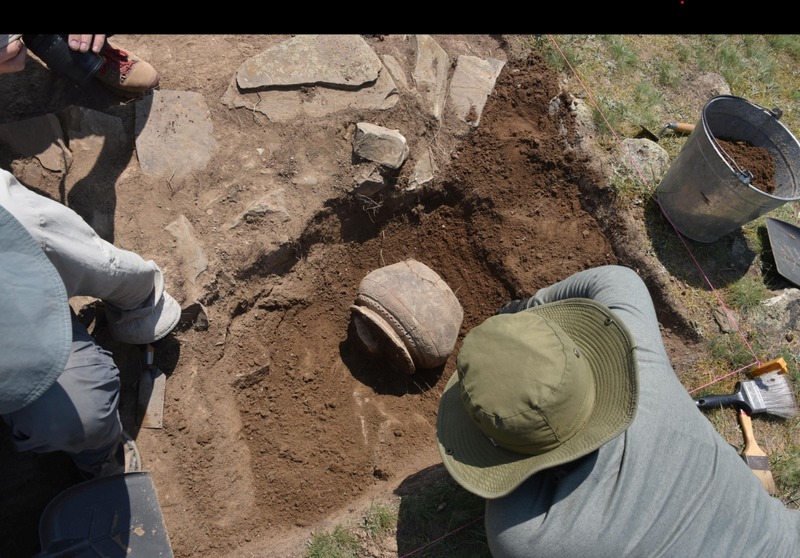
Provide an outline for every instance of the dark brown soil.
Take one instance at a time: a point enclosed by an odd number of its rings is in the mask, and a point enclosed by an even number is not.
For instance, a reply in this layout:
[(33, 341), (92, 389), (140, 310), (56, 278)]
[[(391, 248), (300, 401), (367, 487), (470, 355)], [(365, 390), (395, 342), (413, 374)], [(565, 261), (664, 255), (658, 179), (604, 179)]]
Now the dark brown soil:
[(757, 147), (746, 141), (717, 138), (717, 141), (724, 150), (736, 163), (741, 169), (750, 171), (754, 175), (750, 185), (769, 194), (774, 194), (775, 190), (774, 178), (775, 166), (773, 158), (768, 151), (761, 147)]

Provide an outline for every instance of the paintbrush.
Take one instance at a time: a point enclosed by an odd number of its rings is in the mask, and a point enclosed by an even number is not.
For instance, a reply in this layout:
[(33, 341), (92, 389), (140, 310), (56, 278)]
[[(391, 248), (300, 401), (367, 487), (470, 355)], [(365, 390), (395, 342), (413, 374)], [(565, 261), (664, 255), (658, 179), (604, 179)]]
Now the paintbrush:
[(699, 408), (704, 409), (714, 408), (724, 405), (733, 405), (739, 409), (743, 410), (749, 415), (765, 413), (783, 418), (790, 419), (798, 415), (798, 408), (794, 393), (793, 387), (785, 374), (773, 371), (761, 375), (754, 379), (737, 383), (736, 390), (733, 394), (717, 395), (711, 395), (700, 398), (694, 400)]

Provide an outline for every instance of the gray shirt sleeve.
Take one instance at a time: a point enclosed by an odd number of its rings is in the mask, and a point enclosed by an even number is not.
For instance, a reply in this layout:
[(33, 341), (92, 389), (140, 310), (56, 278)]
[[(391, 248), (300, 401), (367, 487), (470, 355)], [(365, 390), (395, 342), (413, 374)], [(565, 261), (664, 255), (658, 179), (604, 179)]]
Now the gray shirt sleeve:
[(621, 435), (593, 453), (566, 466), (538, 473), (505, 499), (487, 500), (486, 525), (490, 548), (495, 558), (550, 557), (590, 557), (720, 556), (800, 556), (800, 512), (786, 509), (780, 501), (770, 497), (736, 452), (717, 432), (696, 406), (675, 375), (664, 349), (653, 304), (646, 287), (636, 273), (624, 267), (608, 266), (582, 272), (537, 293), (528, 303), (529, 307), (568, 298), (589, 298), (604, 304), (619, 316), (632, 332), (636, 343), (640, 378), (640, 403), (634, 423)]

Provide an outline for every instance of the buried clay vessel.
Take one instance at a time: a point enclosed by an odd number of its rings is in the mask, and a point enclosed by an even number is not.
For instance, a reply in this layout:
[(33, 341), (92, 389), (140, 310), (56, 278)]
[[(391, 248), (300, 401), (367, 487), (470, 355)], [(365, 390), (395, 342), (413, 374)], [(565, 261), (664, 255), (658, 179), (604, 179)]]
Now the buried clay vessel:
[(365, 349), (372, 354), (382, 354), (400, 370), (407, 374), (413, 374), (417, 368), (426, 369), (436, 367), (444, 363), (453, 351), (463, 317), (462, 307), (452, 291), (436, 272), (419, 262), (410, 259), (370, 272), (361, 282), (355, 304), (350, 307), (356, 335)]

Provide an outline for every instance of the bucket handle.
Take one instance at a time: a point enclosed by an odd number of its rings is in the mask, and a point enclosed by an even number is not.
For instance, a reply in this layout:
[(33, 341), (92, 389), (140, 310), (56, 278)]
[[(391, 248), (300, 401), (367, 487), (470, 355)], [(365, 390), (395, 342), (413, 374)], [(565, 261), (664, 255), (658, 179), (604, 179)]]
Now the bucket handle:
[[(722, 147), (717, 141), (716, 137), (711, 134), (709, 134), (714, 144), (736, 168), (738, 172), (735, 173), (737, 177), (743, 184), (748, 185), (750, 184), (753, 178), (752, 172), (747, 169), (742, 169), (736, 162)], [(781, 118), (783, 114), (782, 110), (778, 108), (768, 109), (751, 101), (747, 101), (753, 105), (774, 117), (777, 121)]]
[(762, 106), (755, 103), (751, 102), (754, 106), (768, 113), (772, 116), (777, 120), (781, 118), (783, 114), (782, 110), (778, 108), (768, 109)]
[(737, 171), (735, 174), (740, 181), (745, 185), (749, 185), (753, 178), (752, 172), (747, 169), (743, 169), (736, 163), (735, 159), (728, 154), (722, 147), (717, 140), (715, 136), (709, 134), (712, 141), (718, 150), (722, 152), (727, 160), (735, 166)]

